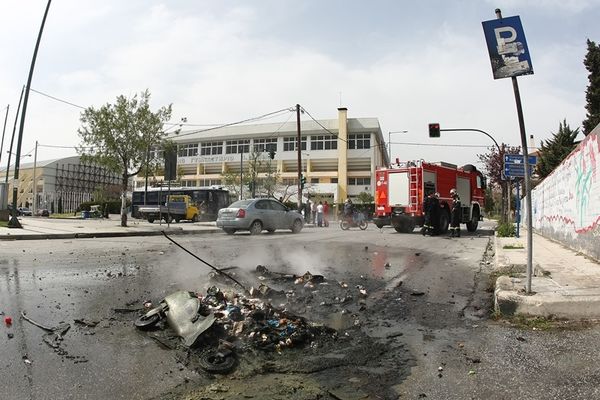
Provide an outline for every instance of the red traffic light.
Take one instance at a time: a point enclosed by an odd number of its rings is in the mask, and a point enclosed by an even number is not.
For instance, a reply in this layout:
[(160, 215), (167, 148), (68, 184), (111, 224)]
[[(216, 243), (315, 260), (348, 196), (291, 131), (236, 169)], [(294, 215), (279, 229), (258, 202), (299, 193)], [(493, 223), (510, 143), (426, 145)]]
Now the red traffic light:
[(436, 137), (434, 138), (440, 137), (440, 124), (438, 123), (430, 123), (429, 126), (429, 137)]

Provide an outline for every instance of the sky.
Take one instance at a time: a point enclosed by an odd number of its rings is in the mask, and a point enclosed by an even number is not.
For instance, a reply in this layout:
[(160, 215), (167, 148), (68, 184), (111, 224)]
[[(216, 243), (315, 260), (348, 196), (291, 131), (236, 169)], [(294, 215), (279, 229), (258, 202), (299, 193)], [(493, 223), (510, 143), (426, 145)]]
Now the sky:
[[(511, 79), (494, 80), (481, 22), (497, 18), (493, 10), (500, 8), (504, 17), (520, 15), (535, 74), (518, 77), (527, 135), (533, 134), (536, 142), (550, 138), (564, 119), (574, 129), (585, 119), (585, 91), (589, 81), (583, 64), (587, 39), (600, 42), (600, 0), (424, 0), (420, 1), (378, 0), (363, 1), (347, 0), (257, 0), (253, 1), (153, 0), (54, 0), (50, 7), (30, 88), (73, 104), (67, 104), (30, 91), (21, 154), (31, 154), (38, 140), (38, 161), (76, 155), (72, 146), (79, 145), (80, 108), (113, 103), (118, 95), (132, 96), (148, 88), (153, 109), (172, 103), (172, 123), (187, 119), (188, 129), (243, 120), (299, 104), (317, 119), (337, 119), (337, 107), (348, 107), (348, 118), (377, 117), (385, 139), (392, 138), (392, 158), (451, 162), (459, 165), (477, 162), (477, 156), (493, 144), (487, 136), (472, 132), (442, 132), (441, 139), (428, 138), (428, 123), (439, 122), (443, 130), (465, 128), (485, 130), (499, 142), (520, 146), (520, 133)], [(34, 46), (47, 0), (3, 0), (0, 16), (0, 116), (3, 121), (7, 104), (11, 104), (0, 165), (5, 167), (20, 90), (26, 82)], [(34, 160), (26, 155), (22, 163)], [(283, 123), (289, 115), (279, 117)]]

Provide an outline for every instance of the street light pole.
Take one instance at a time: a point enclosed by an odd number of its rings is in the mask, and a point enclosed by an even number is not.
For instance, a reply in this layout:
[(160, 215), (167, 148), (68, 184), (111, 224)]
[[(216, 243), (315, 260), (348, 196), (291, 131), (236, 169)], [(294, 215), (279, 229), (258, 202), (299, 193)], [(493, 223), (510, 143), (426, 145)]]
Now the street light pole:
[(22, 141), (24, 127), (28, 100), (35, 64), (40, 43), (47, 15), (51, 4), (51, 0), (48, 0), (38, 35), (31, 63), (23, 104), (23, 109), (21, 115), (18, 142), (17, 141), (16, 157), (13, 190), (13, 202), (12, 217), (9, 221), (8, 226), (10, 228), (22, 228), (22, 227), (16, 216), (16, 211), (17, 195), (18, 191), (17, 184), (19, 176), (19, 163)]
[(6, 112), (3, 129), (1, 142), (0, 145), (0, 162), (2, 158), (3, 143), (4, 143), (6, 125), (9, 112), (10, 104), (8, 104), (6, 108)]
[(33, 177), (33, 200), (32, 213), (34, 216), (38, 214), (36, 212), (37, 210), (37, 181), (36, 176), (37, 158), (38, 142), (36, 139), (34, 156)]
[(391, 134), (400, 133), (406, 133), (409, 131), (407, 130), (402, 130), (400, 131), (392, 131), (388, 132), (388, 144), (389, 160), (388, 160), (390, 165), (391, 163), (392, 156), (391, 145)]

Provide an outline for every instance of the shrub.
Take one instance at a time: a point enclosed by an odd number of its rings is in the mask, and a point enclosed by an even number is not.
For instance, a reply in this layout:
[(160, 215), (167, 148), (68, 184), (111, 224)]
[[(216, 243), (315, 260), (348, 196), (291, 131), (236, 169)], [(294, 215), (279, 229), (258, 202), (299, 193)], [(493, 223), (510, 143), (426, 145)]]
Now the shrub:
[(516, 235), (516, 231), (515, 227), (513, 223), (508, 222), (506, 223), (502, 223), (498, 225), (496, 229), (496, 233), (498, 237), (513, 237)]

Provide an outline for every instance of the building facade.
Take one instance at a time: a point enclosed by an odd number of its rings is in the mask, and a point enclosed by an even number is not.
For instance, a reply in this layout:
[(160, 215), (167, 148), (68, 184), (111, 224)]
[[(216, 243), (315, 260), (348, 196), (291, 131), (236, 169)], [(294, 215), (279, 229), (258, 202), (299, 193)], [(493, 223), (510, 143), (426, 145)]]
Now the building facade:
[[(227, 174), (248, 174), (253, 158), (260, 157), (270, 171), (258, 173), (258, 180), (265, 179), (272, 174), (277, 175), (277, 188), (270, 195), (295, 201), (297, 197), (298, 172), (297, 131), (296, 120), (283, 123), (277, 123), (231, 126), (197, 132), (181, 132), (170, 137), (177, 145), (178, 151), (177, 165), (179, 182), (186, 186), (197, 186), (226, 185), (224, 179)], [(375, 170), (389, 163), (381, 129), (377, 118), (347, 118), (347, 108), (338, 108), (338, 119), (301, 121), (301, 171), (306, 180), (303, 194), (338, 203), (349, 197), (353, 198), (362, 192), (373, 193)], [(145, 179), (139, 175), (134, 182), (138, 190), (144, 187)], [(274, 151), (273, 158), (269, 157), (269, 151)]]
[[(82, 202), (93, 200), (96, 191), (105, 191), (110, 187), (115, 187), (120, 185), (121, 178), (117, 175), (100, 166), (82, 163), (79, 156), (73, 156), (59, 159), (21, 164), (19, 170), (19, 179), (17, 185), (17, 207), (30, 207), (36, 209), (47, 209), (53, 212), (74, 212)], [(0, 176), (8, 188), (6, 192), (8, 205), (12, 203), (14, 167), (12, 165), (8, 172), (6, 168), (0, 169)], [(34, 190), (34, 172), (37, 186)], [(34, 197), (37, 197), (37, 202), (34, 206)]]

